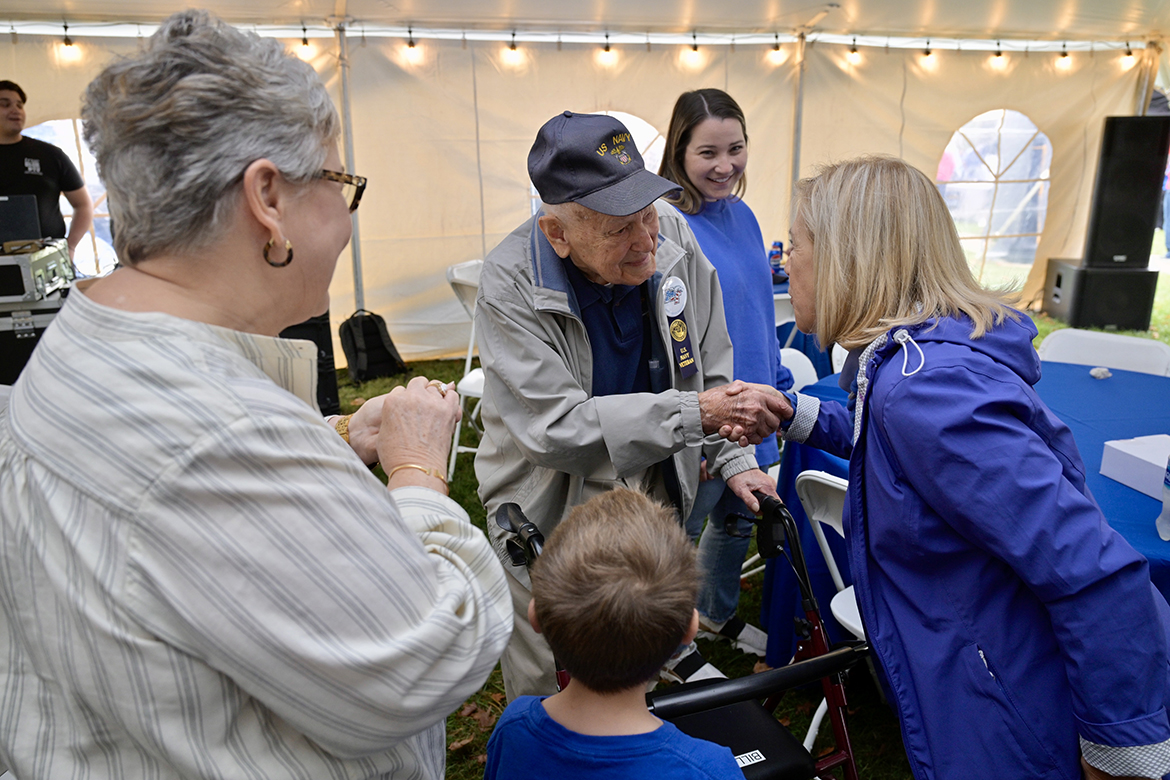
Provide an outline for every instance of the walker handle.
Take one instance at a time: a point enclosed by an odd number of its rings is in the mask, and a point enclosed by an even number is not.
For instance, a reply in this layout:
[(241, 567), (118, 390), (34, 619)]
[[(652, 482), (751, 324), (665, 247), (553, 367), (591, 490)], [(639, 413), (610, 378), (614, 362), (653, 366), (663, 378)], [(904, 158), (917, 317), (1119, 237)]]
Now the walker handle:
[(510, 502), (502, 504), (498, 509), (495, 518), (496, 524), (504, 531), (514, 534), (516, 538), (509, 538), (506, 542), (506, 548), (513, 566), (524, 566), (531, 567), (543, 550), (544, 538), (539, 529), (527, 519), (519, 505)]

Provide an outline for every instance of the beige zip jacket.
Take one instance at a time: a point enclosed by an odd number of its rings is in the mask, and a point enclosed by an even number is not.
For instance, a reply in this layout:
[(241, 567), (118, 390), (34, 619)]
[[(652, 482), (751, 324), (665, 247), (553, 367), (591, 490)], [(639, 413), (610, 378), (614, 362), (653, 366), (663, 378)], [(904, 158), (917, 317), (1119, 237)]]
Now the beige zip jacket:
[[(480, 497), (486, 507), (490, 536), (505, 566), (504, 533), (495, 526), (494, 515), (500, 504), (514, 501), (547, 537), (572, 507), (619, 484), (630, 484), (658, 463), (672, 456), (679, 479), (684, 520), (693, 505), (703, 454), (713, 475), (726, 478), (757, 467), (752, 447), (743, 448), (716, 435), (704, 436), (701, 426), (698, 393), (732, 382), (733, 360), (717, 273), (702, 252), (689, 226), (674, 206), (657, 201), (660, 229), (655, 272), (649, 283), (659, 334), (668, 334), (662, 291), (663, 282), (673, 276), (683, 281), (687, 292), (684, 312), (698, 371), (686, 380), (672, 361), (670, 391), (595, 397), (591, 396), (592, 352), (564, 267), (532, 218), (507, 236), (484, 260), (476, 310), (477, 340), (486, 381), (482, 410), (484, 433), (475, 461)], [(527, 571), (509, 568), (526, 585)]]

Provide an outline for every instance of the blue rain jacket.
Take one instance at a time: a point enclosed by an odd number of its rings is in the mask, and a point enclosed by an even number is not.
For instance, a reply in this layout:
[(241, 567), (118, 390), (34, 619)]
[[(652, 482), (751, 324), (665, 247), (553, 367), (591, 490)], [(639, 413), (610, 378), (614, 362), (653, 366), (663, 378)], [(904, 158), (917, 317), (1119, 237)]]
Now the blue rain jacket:
[[(1085, 485), (1084, 466), (1070, 431), (1038, 397), (1032, 386), (1040, 379), (1040, 363), (1032, 342), (1037, 330), (1022, 314), (1019, 322), (1008, 320), (978, 340), (970, 339), (971, 321), (950, 318), (892, 330), (861, 357), (856, 401), (861, 420), (840, 404), (821, 402), (806, 443), (851, 459), (844, 525), (861, 616), (900, 719), (905, 745), (915, 778), (1061, 778), (1080, 780), (1078, 736), (1105, 746), (1149, 746), (1169, 740), (1167, 633), (1170, 609), (1149, 581), (1147, 561), (1108, 525)], [(794, 427), (816, 403), (802, 397)]]

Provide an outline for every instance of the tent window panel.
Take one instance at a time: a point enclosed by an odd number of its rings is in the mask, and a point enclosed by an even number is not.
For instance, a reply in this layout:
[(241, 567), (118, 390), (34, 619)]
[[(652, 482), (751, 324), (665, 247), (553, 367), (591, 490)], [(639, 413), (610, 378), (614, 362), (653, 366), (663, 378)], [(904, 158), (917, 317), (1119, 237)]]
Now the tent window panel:
[(940, 160), (936, 180), (957, 227), (968, 262), (974, 274), (985, 285), (1021, 289), (1033, 262), (1046, 217), (1052, 150), (1051, 143), (1027, 116), (1019, 112), (1001, 109), (987, 112), (974, 118), (953, 135)]
[[(114, 249), (106, 189), (98, 175), (96, 161), (83, 136), (84, 123), (78, 119), (50, 120), (24, 129), (22, 135), (52, 144), (63, 150), (81, 173), (88, 191), (94, 203), (94, 217), (88, 240), (79, 241), (74, 258), (74, 264), (78, 271), (86, 275), (100, 275), (112, 270), (117, 261)], [(60, 198), (60, 206), (68, 231), (72, 220), (72, 208), (63, 194)]]
[(983, 266), (983, 273), (980, 281), (985, 287), (1016, 290), (1021, 289), (1028, 276), (1030, 266), (1024, 263), (998, 262), (994, 258), (1002, 259), (1013, 256), (1034, 256), (1038, 243), (1038, 235), (989, 239), (961, 239), (961, 244), (970, 267), (977, 268), (984, 257), (990, 258)]
[(1000, 183), (995, 205), (992, 211), (992, 235), (1004, 235), (1018, 233), (1038, 234), (1042, 231), (1046, 207), (1040, 204), (1047, 202), (1048, 181), (1036, 181), (1034, 182)]

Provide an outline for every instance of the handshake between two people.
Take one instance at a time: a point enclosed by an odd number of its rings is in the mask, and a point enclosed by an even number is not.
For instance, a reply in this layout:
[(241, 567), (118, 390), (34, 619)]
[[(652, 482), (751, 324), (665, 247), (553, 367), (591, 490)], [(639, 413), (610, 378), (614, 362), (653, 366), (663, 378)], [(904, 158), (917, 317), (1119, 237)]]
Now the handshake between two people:
[[(704, 391), (699, 394), (700, 413), (704, 434), (716, 433), (743, 446), (760, 443), (764, 438), (778, 430), (782, 422), (792, 419), (794, 412), (787, 398), (773, 387), (736, 380), (730, 384)], [(758, 513), (761, 508), (753, 493), (760, 492), (778, 498), (775, 481), (759, 469), (751, 469), (726, 478), (726, 484), (752, 511)]]
[(758, 444), (770, 434), (777, 432), (782, 422), (789, 420), (795, 414), (788, 400), (781, 392), (770, 386), (737, 380), (729, 384), (704, 391), (699, 394), (700, 411), (703, 430), (706, 434), (716, 433), (743, 446)]

